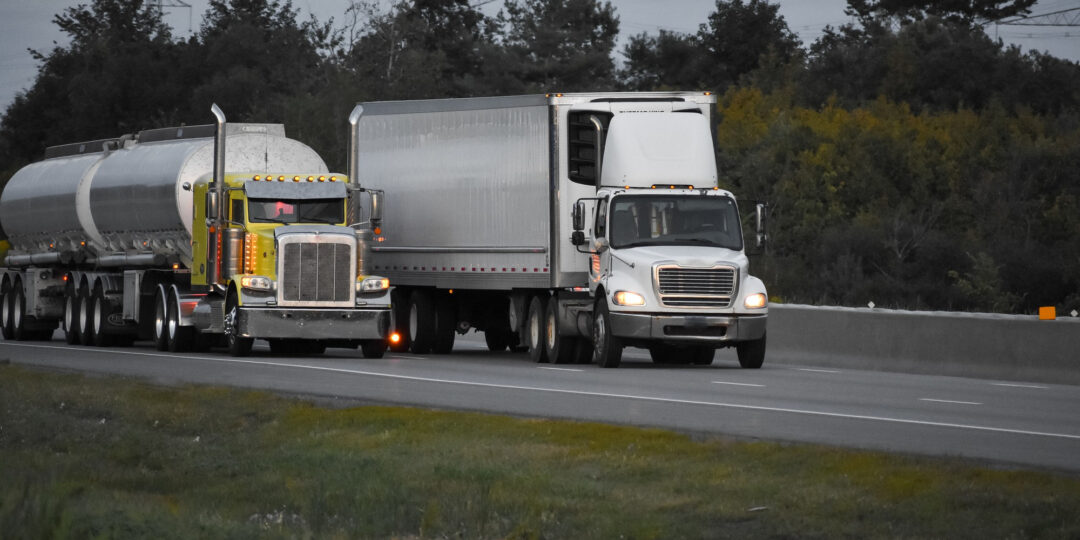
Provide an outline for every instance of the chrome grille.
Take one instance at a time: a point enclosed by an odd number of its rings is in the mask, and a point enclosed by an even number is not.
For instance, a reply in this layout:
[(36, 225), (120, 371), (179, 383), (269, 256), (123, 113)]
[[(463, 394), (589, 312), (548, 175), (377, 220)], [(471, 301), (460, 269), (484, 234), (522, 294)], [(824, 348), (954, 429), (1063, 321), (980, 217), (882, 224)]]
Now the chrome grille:
[(285, 305), (321, 305), (352, 304), (355, 284), (354, 256), (351, 244), (345, 243), (320, 241), (316, 242), (291, 240), (282, 242), (279, 253), (282, 258), (279, 275), (280, 301)]
[(729, 307), (735, 294), (737, 279), (737, 271), (731, 267), (699, 268), (669, 267), (659, 267), (656, 272), (657, 288), (663, 305), (674, 307)]

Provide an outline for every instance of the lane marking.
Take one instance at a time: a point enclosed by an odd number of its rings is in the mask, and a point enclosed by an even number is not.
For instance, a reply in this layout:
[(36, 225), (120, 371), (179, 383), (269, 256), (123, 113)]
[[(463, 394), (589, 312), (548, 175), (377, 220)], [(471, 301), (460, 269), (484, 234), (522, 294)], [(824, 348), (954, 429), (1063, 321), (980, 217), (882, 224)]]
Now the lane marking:
[(807, 372), (825, 373), (834, 374), (840, 373), (840, 371), (836, 370), (815, 369), (807, 368), (792, 368), (795, 370)]
[(1049, 389), (1049, 387), (1047, 386), (1028, 384), (1001, 383), (990, 383), (991, 385), (1003, 387), (1027, 388), (1034, 389)]
[(393, 355), (391, 356), (387, 356), (387, 358), (396, 359), (412, 359), (427, 360), (427, 358), (422, 356), (408, 355), (410, 356)]
[(982, 403), (975, 402), (948, 400), (928, 398), (920, 398), (919, 401), (931, 402), (940, 403), (955, 404), (970, 405), (982, 405)]
[(538, 366), (538, 369), (553, 370), (557, 371), (578, 372), (582, 372), (585, 370), (580, 369), (568, 368), (550, 367)]
[(764, 387), (766, 386), (761, 384), (741, 383), (734, 382), (718, 381), (712, 381), (712, 384), (716, 384), (733, 385), (737, 386), (756, 387)]
[(360, 375), (421, 382), (449, 384), (509, 390), (523, 390), (562, 394), (637, 400), (660, 403), (695, 405), (743, 410), (797, 414), (830, 418), (852, 419), (934, 427), (950, 428), (1019, 435), (1036, 436), (1080, 441), (1080, 435), (942, 422), (818, 411), (718, 402), (713, 402), (596, 392), (451, 380), (307, 365), (207, 356), (176, 355), (107, 349), (39, 345), (5, 342), (0, 342), (11, 346), (69, 351), (76, 350), (92, 353), (195, 360), (224, 363), (260, 365)]

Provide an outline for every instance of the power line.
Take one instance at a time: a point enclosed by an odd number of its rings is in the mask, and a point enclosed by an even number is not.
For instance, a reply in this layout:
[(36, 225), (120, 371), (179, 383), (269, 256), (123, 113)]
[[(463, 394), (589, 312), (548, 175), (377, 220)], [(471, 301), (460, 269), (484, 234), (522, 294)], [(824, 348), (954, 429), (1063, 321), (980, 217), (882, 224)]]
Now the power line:
[(994, 24), (1002, 26), (1063, 26), (1067, 27), (1076, 26), (1080, 26), (1080, 7), (1067, 9), (1036, 15), (1018, 17), (994, 22)]

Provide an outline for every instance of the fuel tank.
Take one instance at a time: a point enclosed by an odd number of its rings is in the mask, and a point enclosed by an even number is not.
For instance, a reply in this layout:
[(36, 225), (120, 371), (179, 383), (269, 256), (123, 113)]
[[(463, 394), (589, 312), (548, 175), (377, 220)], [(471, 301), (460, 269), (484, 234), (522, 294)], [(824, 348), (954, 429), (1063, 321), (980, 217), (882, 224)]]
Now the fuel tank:
[[(153, 255), (152, 260), (177, 260), (188, 266), (191, 260), (192, 200), (191, 186), (201, 177), (213, 175), (214, 126), (187, 126), (146, 131), (117, 139), (49, 148), (45, 160), (23, 167), (11, 178), (0, 197), (0, 225), (7, 234), (12, 247), (9, 256), (34, 256), (59, 252), (61, 260), (92, 261), (114, 255)], [(287, 138), (281, 124), (247, 124), (227, 123), (225, 168), (227, 172), (265, 174), (278, 171), (302, 171), (312, 174), (328, 173), (327, 166), (314, 150), (298, 141)]]

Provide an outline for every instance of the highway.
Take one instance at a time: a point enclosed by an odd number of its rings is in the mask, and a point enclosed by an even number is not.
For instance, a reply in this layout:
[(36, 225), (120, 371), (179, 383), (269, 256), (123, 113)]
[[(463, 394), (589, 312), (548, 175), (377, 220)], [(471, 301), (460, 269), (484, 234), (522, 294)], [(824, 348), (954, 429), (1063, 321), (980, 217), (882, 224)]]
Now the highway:
[(200, 383), (259, 389), (360, 401), (656, 427), (742, 438), (810, 443), (920, 455), (957, 456), (1006, 465), (1080, 471), (1080, 386), (906, 374), (807, 366), (768, 356), (762, 370), (740, 370), (732, 351), (719, 351), (713, 366), (662, 366), (652, 364), (645, 350), (627, 348), (622, 368), (609, 370), (594, 366), (533, 364), (522, 354), (488, 352), (479, 333), (457, 338), (454, 354), (448, 356), (389, 353), (380, 360), (364, 359), (358, 350), (329, 349), (325, 355), (304, 357), (276, 356), (259, 344), (250, 358), (233, 358), (221, 353), (161, 353), (143, 341), (130, 348), (71, 347), (58, 338), (48, 342), (0, 342), (0, 358), (19, 365), (132, 376), (163, 384)]

